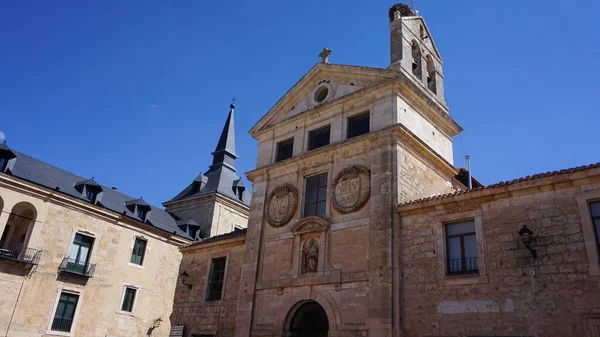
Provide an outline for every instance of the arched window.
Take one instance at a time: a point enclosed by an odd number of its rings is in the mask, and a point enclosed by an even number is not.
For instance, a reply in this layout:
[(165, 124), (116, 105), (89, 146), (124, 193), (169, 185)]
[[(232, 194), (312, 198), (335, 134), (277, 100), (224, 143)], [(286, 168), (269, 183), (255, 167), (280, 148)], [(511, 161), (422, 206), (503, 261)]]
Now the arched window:
[(436, 81), (435, 72), (435, 64), (431, 55), (427, 55), (427, 83), (428, 87), (433, 93), (437, 93)]
[(420, 27), (420, 38), (421, 40), (425, 38), (425, 31), (423, 26), (421, 24)]
[(413, 74), (417, 76), (420, 80), (422, 77), (422, 60), (420, 47), (416, 41), (412, 41), (412, 70)]
[(37, 216), (37, 212), (34, 206), (26, 202), (22, 202), (15, 205), (12, 210), (0, 239), (0, 258), (5, 258), (32, 263), (36, 263), (39, 258), (38, 250), (28, 248), (29, 239)]

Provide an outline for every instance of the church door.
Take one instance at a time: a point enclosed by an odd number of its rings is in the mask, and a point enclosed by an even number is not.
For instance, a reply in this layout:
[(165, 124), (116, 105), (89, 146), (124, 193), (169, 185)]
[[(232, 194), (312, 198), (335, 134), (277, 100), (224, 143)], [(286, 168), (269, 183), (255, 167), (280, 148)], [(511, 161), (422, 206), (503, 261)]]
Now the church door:
[(291, 337), (327, 337), (328, 333), (329, 325), (327, 314), (321, 305), (314, 301), (307, 301), (299, 306), (295, 311), (290, 313), (292, 316), (288, 320), (284, 336)]

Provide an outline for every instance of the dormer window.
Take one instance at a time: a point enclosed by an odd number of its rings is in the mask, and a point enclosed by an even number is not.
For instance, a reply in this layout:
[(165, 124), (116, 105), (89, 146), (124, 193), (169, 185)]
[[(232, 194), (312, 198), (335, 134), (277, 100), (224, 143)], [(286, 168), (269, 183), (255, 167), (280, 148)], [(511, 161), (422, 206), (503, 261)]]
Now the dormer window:
[(9, 161), (14, 158), (16, 158), (16, 156), (12, 150), (10, 149), (6, 143), (2, 143), (1, 145), (0, 143), (0, 173), (3, 173), (7, 171)]
[(150, 215), (151, 210), (151, 206), (142, 199), (138, 199), (132, 200), (126, 202), (125, 204), (128, 210), (136, 216), (140, 221), (145, 222), (147, 221)]
[(6, 158), (1, 158), (0, 156), (0, 172), (4, 172), (6, 169), (8, 163), (8, 159)]
[(91, 179), (75, 183), (74, 187), (81, 195), (81, 196), (89, 201), (93, 204), (97, 204), (100, 201), (103, 190), (101, 186), (93, 178)]
[(242, 181), (243, 180), (239, 179), (233, 182), (233, 190), (236, 195), (240, 201), (244, 201), (243, 198), (244, 191), (246, 190), (245, 186)]

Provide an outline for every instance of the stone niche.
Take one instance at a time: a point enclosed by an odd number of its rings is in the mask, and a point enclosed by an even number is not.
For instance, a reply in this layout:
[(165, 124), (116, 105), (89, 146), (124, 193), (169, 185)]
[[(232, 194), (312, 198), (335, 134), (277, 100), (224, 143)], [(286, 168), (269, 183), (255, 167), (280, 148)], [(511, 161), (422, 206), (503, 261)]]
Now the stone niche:
[(343, 214), (350, 213), (360, 210), (367, 202), (370, 196), (370, 171), (366, 167), (359, 165), (352, 165), (341, 170), (333, 181), (333, 187), (331, 191), (330, 199), (332, 204), (337, 211)]
[(293, 264), (292, 268), (296, 275), (311, 277), (311, 275), (322, 275), (327, 269), (325, 256), (328, 248), (327, 244), (326, 235), (329, 226), (327, 222), (321, 218), (313, 216), (301, 219), (291, 228), (294, 238)]

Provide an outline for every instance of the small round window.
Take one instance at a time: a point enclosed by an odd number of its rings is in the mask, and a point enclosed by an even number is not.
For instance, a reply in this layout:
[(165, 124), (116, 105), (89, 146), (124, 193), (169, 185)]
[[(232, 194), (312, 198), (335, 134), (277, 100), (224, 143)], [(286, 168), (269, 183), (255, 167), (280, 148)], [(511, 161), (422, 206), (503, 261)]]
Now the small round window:
[(314, 95), (314, 99), (317, 103), (321, 103), (325, 101), (329, 93), (329, 90), (327, 86), (323, 86), (318, 89), (317, 90)]

